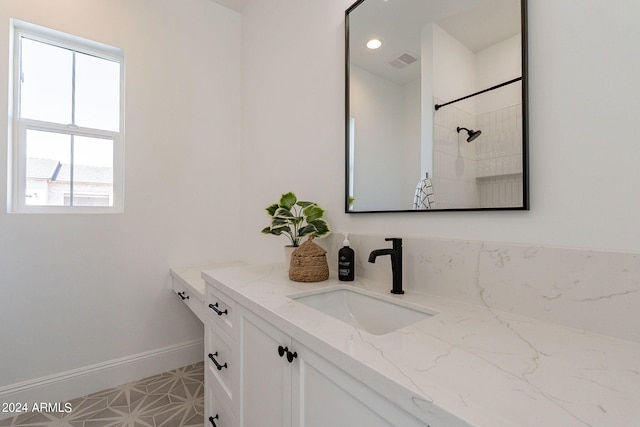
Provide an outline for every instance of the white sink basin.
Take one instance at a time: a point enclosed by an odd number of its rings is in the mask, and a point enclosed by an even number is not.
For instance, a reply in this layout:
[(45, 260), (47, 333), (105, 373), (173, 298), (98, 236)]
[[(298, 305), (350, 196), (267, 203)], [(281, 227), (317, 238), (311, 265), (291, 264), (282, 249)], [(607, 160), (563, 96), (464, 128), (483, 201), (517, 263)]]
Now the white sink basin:
[(430, 317), (436, 314), (421, 307), (392, 298), (354, 288), (343, 286), (332, 288), (307, 292), (292, 295), (288, 297), (374, 335), (382, 335)]

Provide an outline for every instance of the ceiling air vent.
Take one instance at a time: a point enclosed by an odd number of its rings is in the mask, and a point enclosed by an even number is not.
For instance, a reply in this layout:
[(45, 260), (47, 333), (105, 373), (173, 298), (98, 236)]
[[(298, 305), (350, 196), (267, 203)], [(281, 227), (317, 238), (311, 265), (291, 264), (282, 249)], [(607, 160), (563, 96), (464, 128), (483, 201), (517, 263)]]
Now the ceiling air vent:
[(401, 69), (408, 65), (409, 65), (417, 60), (417, 58), (409, 54), (405, 53), (396, 58), (389, 62), (389, 64), (399, 69)]

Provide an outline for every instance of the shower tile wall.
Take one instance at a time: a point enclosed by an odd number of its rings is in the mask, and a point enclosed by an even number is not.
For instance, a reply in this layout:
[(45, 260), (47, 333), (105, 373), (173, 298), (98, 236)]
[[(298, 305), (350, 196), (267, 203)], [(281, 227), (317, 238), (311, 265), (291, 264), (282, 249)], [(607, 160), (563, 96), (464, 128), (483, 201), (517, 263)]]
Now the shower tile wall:
[[(520, 206), (522, 202), (522, 105), (518, 104), (475, 116), (454, 105), (450, 105), (435, 112), (434, 118), (433, 181), (436, 207), (440, 209), (466, 207), (486, 207), (497, 206), (501, 207)], [(482, 130), (482, 135), (472, 143), (466, 143), (466, 133), (457, 134), (457, 126)], [(436, 99), (435, 103), (443, 103), (441, 99)]]
[[(466, 142), (466, 133), (458, 134), (456, 130), (458, 126), (469, 128), (476, 128), (475, 119), (473, 115), (451, 104), (435, 112), (434, 119), (433, 174), (433, 181), (435, 204), (436, 208), (441, 209), (467, 207), (479, 207), (479, 200), (476, 179), (476, 155), (474, 145)], [(436, 98), (435, 102), (439, 104), (445, 101)]]
[(475, 145), (477, 164), (478, 190), (481, 207), (494, 206), (508, 207), (521, 205), (522, 201), (522, 104), (517, 104), (493, 111), (478, 115), (476, 119), (477, 127), (482, 130), (482, 136), (477, 140)]

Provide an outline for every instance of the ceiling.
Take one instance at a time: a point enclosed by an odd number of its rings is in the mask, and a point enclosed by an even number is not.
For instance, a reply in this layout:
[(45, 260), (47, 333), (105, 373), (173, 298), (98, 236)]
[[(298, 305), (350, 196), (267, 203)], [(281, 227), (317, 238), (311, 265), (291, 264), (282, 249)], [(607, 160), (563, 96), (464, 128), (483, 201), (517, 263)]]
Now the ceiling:
[[(425, 23), (435, 22), (443, 29), (475, 53), (519, 33), (521, 24), (520, 13), (520, 0), (367, 0), (350, 13), (349, 33), (351, 61), (361, 67), (388, 80), (403, 84), (417, 79), (420, 75), (419, 63), (421, 31)], [(401, 69), (393, 67), (388, 63), (405, 53), (418, 58), (416, 62)], [(364, 46), (367, 40), (375, 37), (383, 41), (383, 47), (374, 51), (368, 49)]]
[[(350, 53), (352, 62), (388, 80), (403, 84), (419, 78), (420, 31), (426, 22), (437, 22), (439, 26), (465, 45), (474, 53), (520, 32), (520, 0), (367, 0), (350, 13), (350, 36), (351, 40)], [(241, 14), (249, 0), (210, 0)], [(406, 52), (419, 60), (401, 70), (388, 64)], [(365, 41), (375, 36), (384, 41), (384, 48), (377, 51), (371, 51), (364, 47)]]
[(237, 12), (241, 13), (245, 5), (249, 0), (211, 0), (214, 2), (233, 10)]

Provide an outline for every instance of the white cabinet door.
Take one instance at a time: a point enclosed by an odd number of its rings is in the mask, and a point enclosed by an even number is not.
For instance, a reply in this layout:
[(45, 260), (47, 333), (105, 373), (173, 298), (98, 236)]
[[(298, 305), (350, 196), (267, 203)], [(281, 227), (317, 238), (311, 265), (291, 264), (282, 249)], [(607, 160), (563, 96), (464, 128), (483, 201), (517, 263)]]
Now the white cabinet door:
[(394, 405), (335, 365), (293, 340), (292, 346), (298, 354), (298, 360), (293, 364), (292, 379), (292, 403), (293, 427), (398, 427), (422, 427), (427, 426)]
[(240, 307), (239, 311), (240, 383), (239, 418), (241, 427), (423, 427), (427, 426), (380, 395), (350, 375), (345, 371), (293, 339), (265, 321)]
[[(240, 356), (240, 425), (244, 427), (291, 427), (291, 365), (287, 359), (287, 352), (290, 346), (290, 338), (279, 330), (243, 309), (239, 312), (240, 330), (239, 338)], [(286, 350), (281, 357), (278, 351), (279, 347)]]

